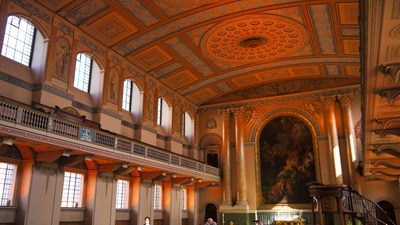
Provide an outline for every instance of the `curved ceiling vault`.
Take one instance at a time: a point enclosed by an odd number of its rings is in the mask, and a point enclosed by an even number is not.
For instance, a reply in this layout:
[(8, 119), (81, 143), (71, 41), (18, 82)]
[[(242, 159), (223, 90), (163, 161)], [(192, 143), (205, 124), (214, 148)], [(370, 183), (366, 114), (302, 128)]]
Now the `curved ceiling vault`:
[(324, 89), (334, 87), (360, 84), (359, 58), (358, 0), (276, 0), (236, 1), (194, 0), (190, 1), (174, 0), (82, 0), (76, 1), (70, 0), (60, 1), (36, 0), (43, 5), (75, 25), (107, 47), (113, 50), (144, 71), (159, 80), (167, 86), (199, 106), (230, 101), (235, 101)]

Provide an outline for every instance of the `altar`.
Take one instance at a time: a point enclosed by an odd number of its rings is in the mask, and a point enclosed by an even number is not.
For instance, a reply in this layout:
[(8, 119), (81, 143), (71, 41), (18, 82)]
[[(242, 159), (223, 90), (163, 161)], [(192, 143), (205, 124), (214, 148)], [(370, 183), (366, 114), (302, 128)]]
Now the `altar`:
[(305, 220), (295, 219), (293, 220), (275, 220), (275, 225), (304, 225)]

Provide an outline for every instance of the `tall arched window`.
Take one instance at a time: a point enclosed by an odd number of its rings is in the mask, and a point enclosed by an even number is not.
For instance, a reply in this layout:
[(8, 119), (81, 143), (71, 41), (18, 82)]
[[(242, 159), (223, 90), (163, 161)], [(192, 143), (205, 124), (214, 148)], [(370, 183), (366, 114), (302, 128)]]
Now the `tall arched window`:
[(128, 111), (133, 115), (134, 121), (139, 123), (142, 118), (143, 110), (143, 92), (140, 86), (133, 80), (128, 78), (129, 79), (125, 79), (123, 89), (123, 91), (122, 108), (127, 111)]
[(163, 116), (163, 108), (165, 104), (163, 99), (162, 98), (158, 98), (158, 102), (157, 115), (157, 123), (158, 125), (162, 125), (163, 119), (162, 120)]
[(74, 83), (74, 87), (75, 87), (85, 92), (89, 93), (90, 87), (90, 81), (92, 73), (92, 69), (93, 61), (91, 57), (86, 54), (80, 52), (77, 56), (76, 63), (75, 74)]
[(31, 23), (24, 19), (16, 16), (8, 16), (7, 22), (1, 54), (6, 57), (27, 66), (31, 66), (34, 43), (36, 31), (35, 27)]
[(129, 79), (125, 79), (123, 89), (123, 96), (122, 107), (124, 110), (131, 111), (132, 101), (132, 90), (133, 82)]
[[(172, 111), (171, 113), (172, 109), (169, 104), (164, 98), (160, 97), (159, 99), (158, 97), (157, 119), (157, 124), (162, 135), (169, 135), (170, 130), (171, 132)], [(178, 121), (176, 122), (179, 122), (179, 118), (177, 119)]]
[(191, 116), (188, 112), (183, 112), (182, 115), (182, 136), (183, 136), (188, 140), (186, 141), (191, 141), (194, 133), (194, 124), (193, 120)]

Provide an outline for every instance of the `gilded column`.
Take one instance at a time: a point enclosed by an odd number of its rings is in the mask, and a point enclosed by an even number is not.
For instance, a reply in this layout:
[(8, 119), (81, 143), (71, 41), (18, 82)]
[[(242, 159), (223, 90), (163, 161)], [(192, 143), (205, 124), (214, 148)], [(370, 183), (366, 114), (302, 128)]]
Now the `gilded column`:
[[(326, 113), (326, 118), (325, 118), (327, 126), (328, 132), (329, 149), (328, 156), (329, 157), (328, 161), (329, 165), (330, 175), (330, 182), (334, 184), (340, 184), (342, 183), (338, 178), (342, 173), (339, 144), (336, 124), (335, 113), (335, 105), (336, 97), (334, 96), (329, 97), (321, 98), (322, 103), (323, 102)], [(329, 160), (329, 159), (333, 159), (334, 160)]]
[(346, 144), (346, 148), (345, 157), (343, 161), (345, 162), (346, 170), (343, 174), (343, 180), (345, 184), (351, 185), (352, 177), (352, 162), (357, 159), (356, 158), (355, 153), (356, 155), (355, 142), (355, 133), (353, 129), (353, 124), (351, 112), (351, 102), (353, 98), (353, 94), (346, 94), (348, 95), (344, 95), (338, 96), (338, 97), (341, 107), (341, 111), (343, 119), (344, 125), (345, 136)]
[(230, 109), (225, 109), (227, 110), (220, 110), (217, 112), (221, 115), (222, 119), (222, 156), (221, 163), (222, 161), (223, 179), (223, 183), (224, 187), (223, 192), (223, 205), (228, 206), (232, 206), (232, 199), (231, 176), (230, 153), (230, 138), (229, 134), (230, 122)]
[(244, 108), (240, 106), (240, 108), (231, 109), (234, 115), (235, 121), (235, 135), (236, 157), (236, 177), (238, 194), (237, 197), (237, 205), (242, 206), (247, 206), (246, 189), (246, 180), (245, 165), (244, 144), (244, 140), (243, 134), (244, 122), (243, 118)]

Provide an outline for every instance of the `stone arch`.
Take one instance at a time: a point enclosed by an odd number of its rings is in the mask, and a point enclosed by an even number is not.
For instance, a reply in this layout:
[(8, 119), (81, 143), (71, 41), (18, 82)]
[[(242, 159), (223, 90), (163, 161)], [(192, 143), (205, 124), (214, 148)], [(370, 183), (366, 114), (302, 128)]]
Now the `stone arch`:
[(208, 133), (210, 134), (206, 134), (202, 139), (200, 143), (200, 147), (204, 148), (204, 147), (221, 146), (222, 144), (222, 137), (219, 135), (215, 133)]
[(220, 155), (222, 143), (222, 137), (219, 135), (215, 133), (209, 133), (204, 136), (201, 141), (200, 144), (201, 149), (204, 150), (204, 161), (208, 164), (215, 167), (219, 167), (220, 163)]
[[(310, 131), (310, 135), (312, 139), (313, 151), (314, 157), (315, 175), (317, 181), (321, 181), (320, 165), (318, 141), (318, 137), (322, 135), (321, 129), (318, 125), (317, 121), (308, 113), (298, 108), (292, 107), (282, 107), (267, 112), (263, 115), (261, 115), (254, 125), (249, 136), (249, 142), (255, 143), (255, 148), (254, 150), (256, 162), (256, 177), (261, 177), (260, 144), (260, 136), (264, 128), (268, 123), (277, 118), (282, 116), (295, 117), (300, 120), (303, 121)], [(262, 191), (257, 191), (258, 199), (262, 199)], [(261, 188), (260, 186), (256, 188)]]
[(271, 120), (276, 117), (284, 115), (290, 115), (298, 117), (304, 120), (309, 127), (312, 131), (315, 136), (316, 137), (321, 136), (322, 132), (317, 122), (310, 114), (305, 111), (298, 108), (292, 107), (286, 107), (282, 108), (278, 108), (268, 112), (261, 116), (259, 118), (254, 124), (254, 125), (251, 130), (249, 136), (249, 142), (255, 142), (257, 137), (258, 137), (259, 133), (266, 124)]

